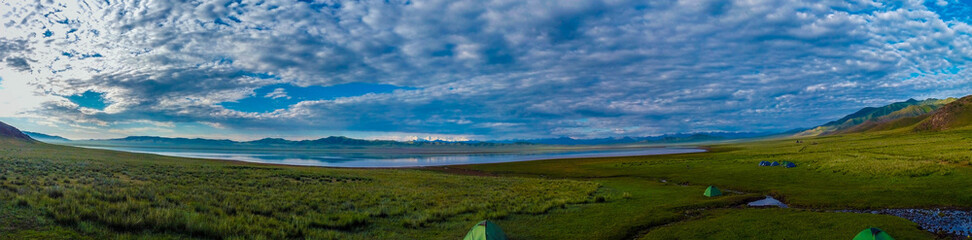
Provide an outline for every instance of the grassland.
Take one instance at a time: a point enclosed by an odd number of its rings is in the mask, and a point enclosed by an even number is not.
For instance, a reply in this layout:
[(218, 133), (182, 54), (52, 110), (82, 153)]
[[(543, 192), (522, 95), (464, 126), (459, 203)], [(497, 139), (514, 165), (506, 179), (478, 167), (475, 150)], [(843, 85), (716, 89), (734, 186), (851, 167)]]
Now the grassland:
[(882, 226), (882, 230), (892, 233), (896, 239), (921, 239), (929, 237), (927, 233), (915, 231), (916, 225), (905, 220), (894, 216), (857, 214), (847, 213), (833, 213), (815, 212), (787, 209), (720, 209), (707, 212), (697, 220), (680, 222), (649, 232), (637, 239), (643, 240), (660, 239), (851, 239), (855, 234), (863, 229), (859, 224), (846, 224), (853, 222), (865, 222), (873, 226)]
[[(906, 208), (972, 208), (972, 176), (972, 130), (963, 129), (953, 131), (918, 133), (906, 131), (854, 134), (798, 139), (774, 140), (712, 146), (709, 153), (638, 157), (554, 160), (466, 166), (461, 168), (509, 176), (542, 176), (549, 179), (586, 179), (603, 184), (605, 188), (619, 188), (610, 181), (620, 179), (641, 179), (645, 181), (668, 181), (665, 186), (687, 184), (693, 194), (701, 195), (702, 186), (713, 185), (726, 189), (750, 193), (772, 195), (797, 208), (815, 210)], [(779, 212), (748, 209), (728, 211), (703, 212), (699, 217), (688, 207), (675, 206), (662, 209), (682, 214), (675, 220), (681, 223), (653, 229), (654, 224), (642, 224), (643, 228), (651, 230), (646, 236), (651, 239), (693, 239), (722, 238), (698, 236), (695, 232), (703, 227), (714, 236), (749, 238), (750, 234), (756, 238), (823, 239), (856, 234), (856, 230), (871, 226), (893, 229), (906, 239), (934, 238), (935, 236), (917, 230), (916, 225), (903, 219), (876, 215), (800, 212), (805, 210), (786, 210), (796, 212), (788, 215)], [(743, 226), (731, 223), (762, 218), (801, 225), (792, 227), (770, 226), (771, 235), (766, 229), (770, 222)], [(757, 162), (764, 161), (791, 161), (798, 164), (798, 168), (758, 167)], [(681, 201), (669, 195), (658, 196), (675, 205)], [(650, 188), (647, 184), (635, 192)], [(610, 220), (606, 218), (594, 222)]]
[[(459, 239), (476, 220), (495, 219), (513, 239), (711, 239), (715, 238), (812, 239), (850, 238), (864, 227), (881, 227), (900, 239), (932, 239), (936, 237), (904, 219), (882, 215), (826, 212), (819, 210), (897, 208), (972, 208), (972, 144), (972, 130), (963, 129), (943, 132), (886, 132), (810, 138), (775, 140), (709, 146), (709, 153), (635, 157), (554, 160), (420, 169), (341, 169), (261, 165), (219, 161), (176, 158), (35, 144), (2, 143), (0, 151), (0, 238), (75, 239), (238, 239)], [(773, 195), (800, 209), (750, 209), (737, 206), (766, 194)], [(742, 192), (714, 198), (700, 196), (706, 185)], [(798, 168), (756, 167), (757, 161), (794, 161)]]
[(39, 144), (6, 145), (0, 152), (0, 199), (5, 221), (0, 222), (0, 238), (34, 237), (49, 239), (161, 238), (332, 239), (440, 239), (461, 237), (471, 221), (488, 218), (502, 218), (515, 214), (541, 214), (566, 205), (597, 201), (598, 183), (568, 180), (545, 180), (533, 178), (500, 178), (451, 175), (411, 170), (354, 170), (256, 165), (222, 161), (196, 160), (73, 148)]

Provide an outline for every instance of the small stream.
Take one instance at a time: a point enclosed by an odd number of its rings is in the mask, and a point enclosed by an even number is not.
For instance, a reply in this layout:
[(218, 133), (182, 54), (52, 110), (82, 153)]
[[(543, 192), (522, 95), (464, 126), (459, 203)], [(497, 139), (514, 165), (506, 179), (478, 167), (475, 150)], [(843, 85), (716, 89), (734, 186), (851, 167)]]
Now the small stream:
[(842, 212), (865, 213), (891, 215), (901, 217), (917, 223), (921, 228), (934, 233), (939, 232), (943, 232), (954, 236), (965, 237), (972, 235), (972, 211), (953, 210), (941, 209), (884, 209), (882, 210), (871, 210), (867, 211), (861, 210), (841, 210), (836, 212)]
[[(956, 237), (963, 238), (972, 235), (972, 211), (953, 210), (941, 209), (885, 209), (881, 210), (838, 210), (833, 212), (865, 213), (890, 215), (904, 218), (916, 223), (923, 229), (933, 233), (945, 233)], [(747, 206), (752, 207), (772, 207), (789, 208), (786, 204), (776, 199), (771, 196), (767, 195), (766, 198), (748, 203)]]

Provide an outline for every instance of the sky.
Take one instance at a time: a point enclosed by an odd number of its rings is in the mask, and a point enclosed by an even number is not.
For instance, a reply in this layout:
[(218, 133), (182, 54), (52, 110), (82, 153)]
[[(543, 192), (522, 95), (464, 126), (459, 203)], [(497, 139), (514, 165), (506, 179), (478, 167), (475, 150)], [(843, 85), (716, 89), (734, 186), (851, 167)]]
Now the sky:
[(879, 106), (908, 99), (959, 97), (972, 94), (969, 66), (972, 62), (972, 6), (967, 2), (948, 0), (918, 1), (651, 1), (599, 0), (546, 1), (526, 0), (394, 0), (378, 1), (258, 0), (175, 1), (70, 0), (0, 1), (0, 120), (23, 129), (76, 139), (109, 138), (140, 135), (248, 140), (270, 137), (312, 139), (334, 135), (371, 139), (410, 140), (414, 139), (475, 140), (560, 137), (591, 138), (716, 131), (739, 132), (774, 132), (819, 125), (867, 106)]

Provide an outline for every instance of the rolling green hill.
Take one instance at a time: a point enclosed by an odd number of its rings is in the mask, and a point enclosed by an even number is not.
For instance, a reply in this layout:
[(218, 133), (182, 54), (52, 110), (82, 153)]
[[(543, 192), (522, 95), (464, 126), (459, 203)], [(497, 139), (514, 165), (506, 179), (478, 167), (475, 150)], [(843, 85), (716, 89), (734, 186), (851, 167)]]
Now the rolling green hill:
[(12, 126), (6, 124), (0, 121), (0, 141), (5, 142), (12, 142), (10, 143), (17, 142), (27, 143), (36, 142), (31, 137), (25, 134), (18, 129)]
[(963, 128), (972, 125), (972, 95), (959, 99), (949, 100), (947, 104), (937, 107), (933, 105), (913, 105), (895, 112), (896, 117), (890, 117), (891, 115), (881, 117), (876, 120), (869, 120), (852, 127), (832, 132), (837, 134), (844, 133), (858, 133), (875, 132), (895, 130), (919, 132), (938, 131)]
[(898, 102), (880, 107), (867, 107), (845, 117), (799, 133), (795, 136), (815, 136), (830, 135), (846, 133), (876, 131), (893, 129), (908, 126), (921, 121), (929, 114), (956, 100), (955, 98), (942, 99), (929, 99), (922, 101), (912, 99), (902, 102)]
[(948, 104), (928, 116), (914, 127), (914, 130), (919, 131), (938, 131), (966, 127), (972, 125), (972, 95), (970, 95)]

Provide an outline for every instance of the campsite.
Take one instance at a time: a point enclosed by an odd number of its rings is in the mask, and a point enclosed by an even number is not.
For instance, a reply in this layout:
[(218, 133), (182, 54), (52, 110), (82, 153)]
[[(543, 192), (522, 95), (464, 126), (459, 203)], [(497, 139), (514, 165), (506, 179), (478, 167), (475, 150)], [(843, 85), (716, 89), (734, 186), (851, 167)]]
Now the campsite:
[[(866, 228), (877, 227), (899, 239), (935, 239), (938, 235), (904, 218), (882, 214), (839, 212), (845, 210), (968, 208), (972, 192), (951, 190), (972, 188), (967, 178), (972, 174), (965, 147), (941, 143), (962, 141), (972, 130), (959, 130), (919, 134), (885, 133), (815, 137), (816, 145), (794, 143), (789, 140), (773, 140), (708, 146), (709, 152), (653, 156), (550, 160), (409, 169), (344, 169), (266, 165), (80, 149), (39, 143), (21, 143), (8, 141), (2, 146), (4, 172), (1, 195), (6, 223), (1, 238), (98, 239), (109, 235), (139, 238), (205, 238), (215, 236), (305, 237), (343, 239), (399, 238), (462, 239), (476, 223), (486, 219), (498, 225), (510, 239), (613, 239), (730, 238), (849, 239)], [(791, 208), (746, 208), (745, 204), (765, 198), (766, 194), (782, 201)], [(791, 158), (799, 168), (759, 167), (754, 162)], [(791, 227), (769, 230), (744, 223), (758, 219), (776, 225), (787, 224)], [(318, 208), (336, 215), (307, 215), (291, 218), (290, 214)], [(703, 196), (709, 186), (715, 186), (724, 195), (711, 197)], [(296, 199), (324, 199), (328, 202), (291, 200)], [(436, 186), (445, 184), (451, 186), (447, 192)], [(697, 231), (715, 226), (718, 231)], [(368, 189), (351, 192), (340, 189)]]
[(675, 1), (597, 0), (0, 0), (0, 240), (706, 240), (710, 239), (863, 240), (972, 240), (972, 0), (681, 0)]

